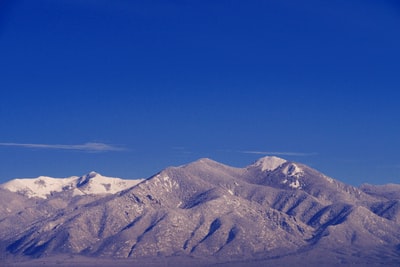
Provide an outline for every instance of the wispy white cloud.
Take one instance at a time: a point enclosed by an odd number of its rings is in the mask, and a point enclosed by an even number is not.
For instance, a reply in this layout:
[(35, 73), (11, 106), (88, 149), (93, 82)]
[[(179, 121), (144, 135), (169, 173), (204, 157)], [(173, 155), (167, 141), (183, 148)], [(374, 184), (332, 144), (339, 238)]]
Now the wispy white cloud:
[(87, 142), (89, 143), (73, 145), (57, 144), (42, 144), (20, 143), (0, 143), (0, 146), (9, 146), (29, 148), (46, 149), (70, 150), (73, 150), (89, 152), (103, 152), (116, 151), (120, 151), (127, 150), (124, 148), (115, 146), (103, 143), (91, 142)]
[(313, 153), (295, 152), (285, 152), (261, 151), (239, 151), (242, 153), (251, 154), (268, 155), (286, 156), (313, 156), (318, 154), (319, 153), (311, 152)]

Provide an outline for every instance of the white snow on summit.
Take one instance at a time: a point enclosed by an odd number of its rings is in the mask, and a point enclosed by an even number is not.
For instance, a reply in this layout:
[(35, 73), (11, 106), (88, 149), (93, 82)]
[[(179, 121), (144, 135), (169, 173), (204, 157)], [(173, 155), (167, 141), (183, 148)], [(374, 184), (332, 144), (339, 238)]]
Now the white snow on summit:
[(42, 176), (35, 178), (15, 179), (0, 185), (1, 188), (22, 194), (30, 198), (35, 197), (46, 199), (52, 193), (72, 190), (73, 195), (100, 194), (112, 194), (134, 186), (144, 180), (143, 179), (131, 180), (103, 176), (95, 172), (91, 172), (88, 174), (80, 177), (74, 176), (67, 178), (55, 178), (44, 176)]
[(282, 165), (283, 164), (287, 162), (286, 160), (278, 157), (272, 156), (268, 156), (260, 159), (254, 164), (254, 166), (259, 167), (261, 167), (261, 170), (264, 171), (272, 171), (276, 169)]
[(108, 193), (113, 194), (133, 186), (141, 182), (143, 180), (129, 180), (112, 177), (106, 177), (99, 174), (95, 172), (91, 172), (87, 175), (79, 178), (77, 186), (80, 190), (86, 194), (97, 194)]
[(12, 192), (17, 192), (27, 196), (31, 198), (32, 197), (46, 198), (46, 196), (52, 192), (60, 192), (68, 188), (69, 189), (73, 187), (74, 181), (79, 177), (61, 178), (53, 178), (45, 176), (40, 176), (40, 177), (32, 179), (33, 178), (15, 179), (0, 185), (1, 188), (8, 190)]

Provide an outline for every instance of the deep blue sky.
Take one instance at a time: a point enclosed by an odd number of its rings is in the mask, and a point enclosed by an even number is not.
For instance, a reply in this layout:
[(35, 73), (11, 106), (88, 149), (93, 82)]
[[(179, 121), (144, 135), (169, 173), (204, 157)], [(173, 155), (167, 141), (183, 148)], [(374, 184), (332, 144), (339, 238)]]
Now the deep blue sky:
[(147, 177), (168, 166), (184, 164), (202, 157), (208, 157), (226, 164), (242, 167), (265, 155), (275, 155), (307, 164), (339, 180), (356, 185), (365, 182), (377, 184), (400, 181), (400, 5), (394, 0), (339, 0), (203, 1), (175, 0), (171, 1), (91, 0), (7, 0), (0, 3), (0, 182), (19, 177), (35, 177), (41, 175), (60, 177), (79, 175), (95, 170), (105, 175), (127, 178)]

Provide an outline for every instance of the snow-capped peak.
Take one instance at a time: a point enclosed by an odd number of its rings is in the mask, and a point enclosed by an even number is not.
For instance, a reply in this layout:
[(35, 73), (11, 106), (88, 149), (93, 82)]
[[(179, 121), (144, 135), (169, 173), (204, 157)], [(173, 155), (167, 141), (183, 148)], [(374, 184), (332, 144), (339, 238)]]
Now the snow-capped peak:
[[(143, 180), (128, 180), (112, 177), (106, 177), (99, 174), (93, 171), (88, 174), (79, 178), (76, 186), (78, 190), (84, 194), (100, 194), (109, 193), (113, 194), (135, 185)], [(79, 193), (77, 190), (75, 193)]]
[(43, 176), (36, 178), (15, 179), (1, 185), (0, 187), (4, 189), (22, 194), (30, 198), (35, 197), (47, 199), (46, 198), (50, 195), (55, 192), (71, 191), (73, 195), (100, 194), (112, 194), (134, 186), (144, 180), (143, 179), (131, 180), (109, 177), (105, 177), (93, 171), (88, 174), (80, 177), (74, 176), (67, 178), (55, 178)]
[(88, 174), (86, 175), (90, 177), (90, 178), (94, 178), (95, 176), (100, 175), (100, 174), (94, 171), (92, 171)]
[(272, 171), (276, 169), (282, 165), (283, 164), (287, 162), (286, 160), (278, 157), (272, 156), (266, 156), (256, 161), (254, 165), (252, 165), (261, 168), (262, 171)]
[(15, 179), (8, 182), (4, 184), (0, 185), (4, 189), (6, 189), (12, 192), (17, 192), (29, 197), (29, 198), (34, 197), (45, 198), (53, 192), (60, 192), (64, 190), (67, 190), (73, 187), (75, 180), (79, 177), (59, 178), (54, 178), (45, 176), (41, 176), (37, 178), (31, 178)]
[(80, 187), (86, 184), (91, 180), (89, 179), (95, 178), (97, 176), (102, 177), (101, 175), (94, 171), (91, 171), (89, 174), (79, 177), (77, 185), (77, 187)]

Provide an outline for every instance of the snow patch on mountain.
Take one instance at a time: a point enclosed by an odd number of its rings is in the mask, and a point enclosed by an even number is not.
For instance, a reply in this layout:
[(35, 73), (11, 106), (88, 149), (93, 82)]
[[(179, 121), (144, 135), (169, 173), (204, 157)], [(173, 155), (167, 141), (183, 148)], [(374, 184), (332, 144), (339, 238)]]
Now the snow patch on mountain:
[(155, 176), (154, 181), (155, 185), (157, 186), (161, 184), (163, 187), (167, 192), (171, 192), (173, 189), (177, 189), (179, 188), (179, 184), (174, 180), (169, 177), (168, 175), (164, 174), (159, 174)]
[(295, 189), (301, 188), (301, 184), (300, 184), (299, 180), (295, 179), (297, 180), (295, 180), (288, 185), (292, 188), (296, 188)]
[(287, 184), (290, 187), (294, 189), (301, 189), (301, 184), (299, 180), (304, 174), (304, 170), (302, 169), (297, 165), (293, 163), (292, 163), (290, 164), (289, 164), (283, 168), (282, 172), (285, 176), (285, 178), (282, 182), (283, 184)]
[(80, 177), (74, 176), (67, 178), (54, 178), (45, 176), (41, 176), (37, 178), (33, 178), (15, 179), (1, 185), (0, 188), (2, 188), (14, 192), (22, 194), (30, 198), (36, 197), (45, 199), (54, 192), (72, 191), (73, 196), (91, 194), (97, 195), (98, 194), (113, 194), (136, 185), (144, 179), (129, 180), (112, 177), (105, 177), (95, 172), (91, 172), (88, 174)]
[(255, 162), (254, 166), (261, 168), (262, 171), (272, 171), (276, 169), (282, 165), (287, 162), (286, 160), (278, 157), (272, 156), (266, 156), (268, 157), (264, 157)]
[(282, 173), (287, 176), (292, 177), (301, 178), (299, 177), (303, 176), (304, 172), (299, 166), (293, 163), (288, 165), (282, 170)]

